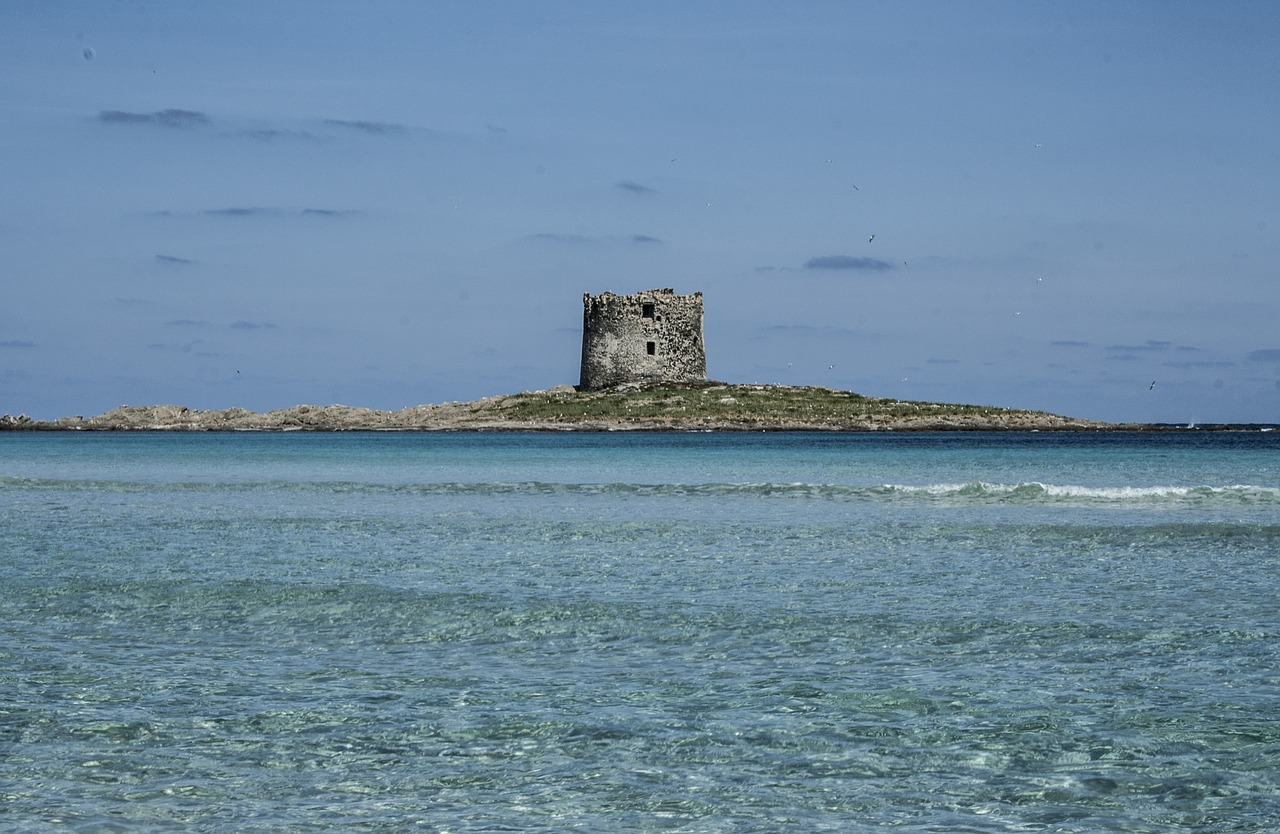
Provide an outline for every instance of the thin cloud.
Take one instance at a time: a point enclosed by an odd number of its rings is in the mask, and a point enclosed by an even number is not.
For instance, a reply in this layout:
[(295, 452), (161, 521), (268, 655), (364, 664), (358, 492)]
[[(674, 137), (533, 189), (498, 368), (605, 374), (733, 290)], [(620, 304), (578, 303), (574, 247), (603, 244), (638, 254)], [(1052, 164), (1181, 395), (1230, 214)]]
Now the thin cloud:
[(166, 326), (183, 327), (203, 327), (208, 326), (209, 322), (205, 321), (185, 319), (176, 319), (164, 322)]
[(168, 264), (181, 265), (185, 265), (195, 263), (192, 260), (176, 256), (161, 254), (157, 254), (155, 257), (157, 261)]
[(529, 236), (531, 239), (556, 243), (575, 244), (595, 243), (599, 239), (593, 237), (577, 234), (551, 233), (536, 233)]
[(208, 125), (212, 122), (207, 115), (201, 112), (181, 109), (166, 109), (150, 113), (141, 113), (125, 111), (109, 110), (100, 111), (98, 118), (101, 122), (111, 124), (137, 124), (152, 125), (170, 128), (188, 128)]
[(529, 235), (526, 239), (565, 245), (594, 245), (599, 244), (616, 245), (629, 243), (642, 245), (661, 244), (661, 240), (652, 236), (641, 234), (636, 234), (628, 236), (594, 236), (578, 234), (545, 232)]
[(1248, 361), (1261, 362), (1280, 362), (1280, 349), (1263, 349), (1250, 352), (1247, 356)]
[(823, 328), (816, 327), (811, 325), (772, 325), (758, 329), (758, 332), (766, 333), (787, 334), (814, 334), (820, 332)]
[(375, 135), (385, 135), (402, 134), (408, 132), (408, 127), (398, 124), (372, 121), (358, 120), (324, 119), (323, 123), (330, 126), (338, 127)]
[(1217, 368), (1232, 367), (1236, 366), (1236, 362), (1223, 360), (1219, 361), (1204, 360), (1202, 361), (1189, 361), (1167, 362), (1161, 363), (1163, 367), (1167, 367), (1179, 369), (1210, 368)]
[(206, 209), (202, 213), (210, 216), (229, 217), (237, 217), (258, 216), (268, 214), (270, 210), (260, 207), (228, 207), (230, 208), (212, 209)]
[(1144, 345), (1112, 345), (1105, 348), (1109, 351), (1121, 351), (1125, 352), (1142, 351), (1164, 351), (1172, 348), (1173, 343), (1169, 341), (1148, 340)]
[(1090, 346), (1090, 342), (1070, 340), (1058, 340), (1050, 342), (1050, 345), (1056, 347), (1061, 347), (1082, 348)]
[(882, 271), (892, 269), (893, 265), (886, 261), (874, 258), (843, 255), (829, 255), (810, 258), (803, 266), (807, 269), (873, 271)]
[[(364, 210), (312, 207), (301, 208), (258, 206), (229, 206), (218, 208), (210, 208), (193, 211), (193, 214), (221, 218), (286, 217), (323, 217), (334, 218), (351, 217), (365, 214)], [(158, 211), (150, 214), (151, 217), (164, 218), (190, 215), (184, 212)], [(168, 260), (174, 256), (157, 255), (157, 259)]]
[(620, 181), (615, 184), (617, 188), (637, 194), (651, 194), (656, 193), (653, 189), (636, 182), (630, 181)]
[(232, 323), (230, 327), (234, 329), (243, 330), (276, 329), (277, 325), (270, 323), (262, 323), (243, 320), (239, 320)]
[(323, 138), (307, 131), (265, 128), (240, 131), (237, 135), (264, 142), (284, 140), (319, 141)]
[(332, 209), (310, 208), (304, 208), (301, 212), (302, 215), (329, 217), (346, 217), (358, 215), (363, 212), (353, 209)]
[(959, 364), (960, 360), (949, 358), (931, 358), (926, 360), (926, 364), (937, 365)]
[(33, 342), (21, 340), (5, 340), (0, 342), (0, 348), (11, 348), (26, 349), (39, 347), (38, 344)]

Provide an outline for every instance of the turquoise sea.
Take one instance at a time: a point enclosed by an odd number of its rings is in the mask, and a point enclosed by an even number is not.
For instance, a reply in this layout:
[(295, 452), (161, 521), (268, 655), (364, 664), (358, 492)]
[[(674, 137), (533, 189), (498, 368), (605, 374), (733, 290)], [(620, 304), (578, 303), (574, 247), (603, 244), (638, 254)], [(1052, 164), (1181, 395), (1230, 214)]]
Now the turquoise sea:
[(1012, 832), (1276, 832), (1280, 818), (1280, 432), (1191, 432), (1172, 434), (314, 434), (0, 433), (0, 830), (8, 832), (637, 832)]

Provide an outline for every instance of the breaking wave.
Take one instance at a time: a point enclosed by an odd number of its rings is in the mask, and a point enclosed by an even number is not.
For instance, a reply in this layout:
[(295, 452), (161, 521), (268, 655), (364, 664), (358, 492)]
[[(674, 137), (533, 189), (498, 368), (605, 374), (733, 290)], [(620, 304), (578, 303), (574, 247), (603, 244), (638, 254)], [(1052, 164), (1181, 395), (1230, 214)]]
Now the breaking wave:
[(938, 500), (968, 500), (989, 503), (1034, 504), (1091, 504), (1095, 505), (1118, 504), (1131, 505), (1186, 504), (1255, 504), (1280, 503), (1280, 488), (1253, 485), (1137, 486), (1090, 486), (1049, 484), (1034, 482), (1011, 484), (972, 482), (960, 484), (941, 484), (922, 486), (892, 486), (884, 488), (908, 495), (919, 495)]
[(121, 493), (162, 491), (193, 492), (242, 492), (448, 496), (613, 496), (697, 498), (727, 498), (933, 504), (942, 505), (997, 505), (1189, 507), (1280, 505), (1280, 487), (1252, 485), (1224, 485), (1090, 486), (1033, 482), (1013, 483), (966, 482), (917, 485), (894, 484), (862, 485), (792, 483), (570, 483), (533, 481), (509, 482), (456, 482), (383, 484), (363, 482), (296, 481), (161, 483), (128, 481), (32, 479), (0, 476), (0, 490), (62, 490)]

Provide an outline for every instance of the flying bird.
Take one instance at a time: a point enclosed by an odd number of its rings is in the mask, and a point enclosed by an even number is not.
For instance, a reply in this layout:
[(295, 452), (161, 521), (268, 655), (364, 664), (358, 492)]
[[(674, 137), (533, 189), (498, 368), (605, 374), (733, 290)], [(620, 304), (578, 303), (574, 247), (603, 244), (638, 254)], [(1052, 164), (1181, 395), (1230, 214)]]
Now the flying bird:
[(1152, 381), (1149, 387), (1149, 390), (1153, 390), (1156, 384), (1156, 381)]
[(874, 239), (875, 238), (875, 234), (871, 234), (868, 240), (868, 242), (872, 242)]

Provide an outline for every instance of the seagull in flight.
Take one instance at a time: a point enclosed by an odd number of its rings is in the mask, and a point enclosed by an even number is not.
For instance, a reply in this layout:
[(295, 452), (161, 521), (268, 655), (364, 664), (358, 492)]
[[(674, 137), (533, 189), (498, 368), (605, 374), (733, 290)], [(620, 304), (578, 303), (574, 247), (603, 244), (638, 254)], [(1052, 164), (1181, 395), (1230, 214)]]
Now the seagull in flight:
[(1149, 386), (1149, 390), (1153, 390), (1157, 382), (1153, 380)]
[(871, 234), (868, 240), (868, 242), (872, 242), (874, 240), (875, 236), (874, 232), (873, 234)]

